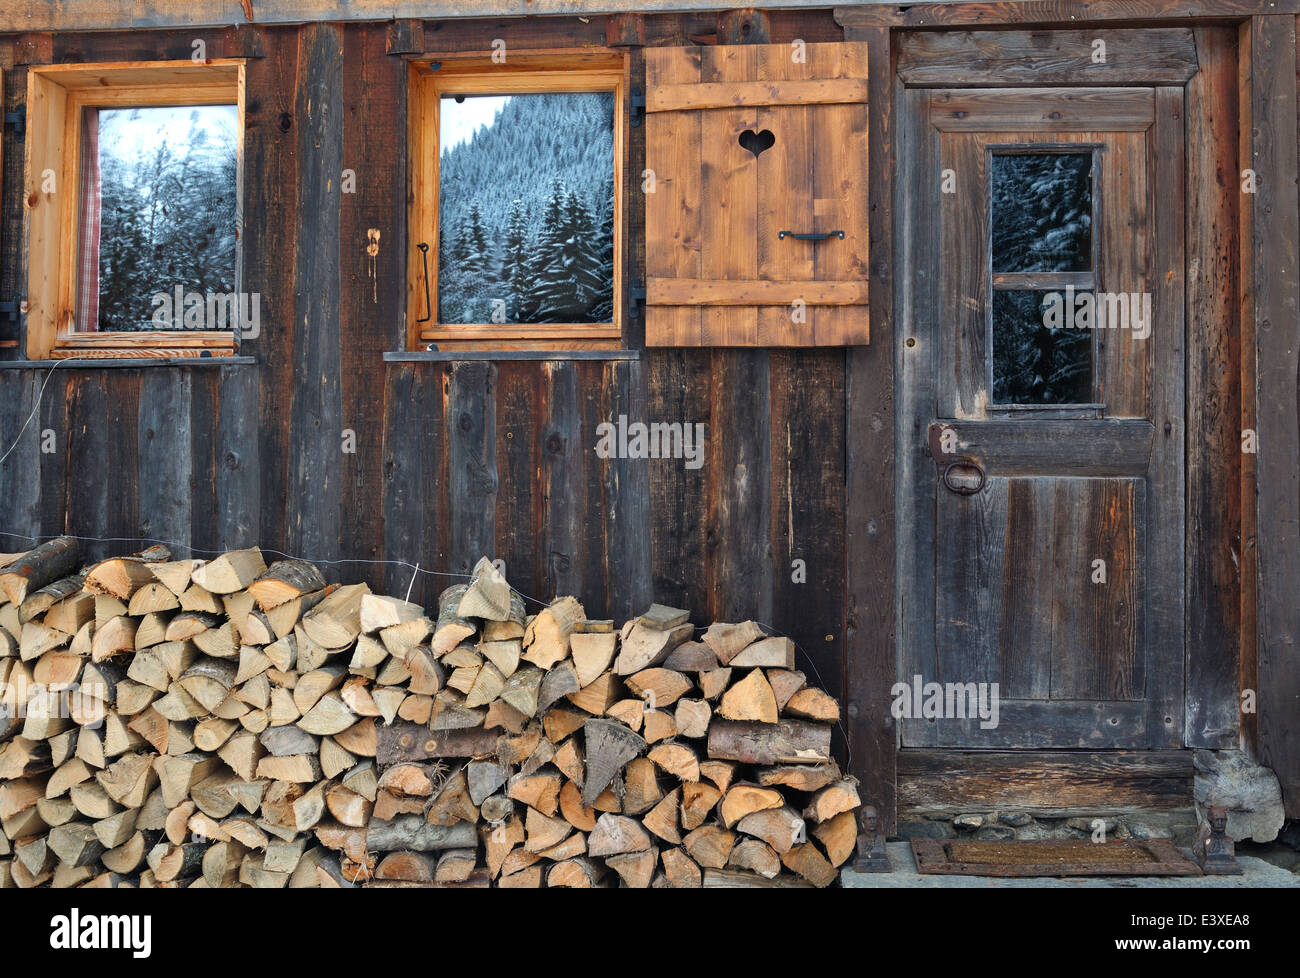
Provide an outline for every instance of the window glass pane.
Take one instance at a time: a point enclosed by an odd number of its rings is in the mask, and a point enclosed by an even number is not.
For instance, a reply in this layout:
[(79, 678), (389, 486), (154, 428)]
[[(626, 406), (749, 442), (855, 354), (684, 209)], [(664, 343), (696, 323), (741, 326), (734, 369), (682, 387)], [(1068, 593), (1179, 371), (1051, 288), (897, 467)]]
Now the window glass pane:
[[(208, 309), (224, 313), (227, 303), (206, 301), (209, 295), (234, 301), (237, 235), (237, 181), (238, 109), (235, 105), (85, 109), (78, 222), (80, 263), (77, 305), (78, 330), (232, 329), (228, 314), (210, 323)], [(183, 308), (175, 308), (178, 290)]]
[[(1000, 404), (1066, 404), (1091, 402), (1092, 330), (1063, 327), (1052, 328), (1048, 323), (1073, 323), (1073, 315), (1061, 305), (1044, 301), (1054, 293), (1033, 291), (995, 291), (993, 295), (993, 400)], [(1055, 293), (1059, 300), (1063, 293)]]
[(1091, 269), (1092, 153), (993, 154), (991, 165), (992, 258), (993, 272), (1087, 271)]
[(609, 323), (613, 321), (614, 154), (614, 93), (563, 93), (505, 96), (443, 96), (440, 105), (438, 320), (443, 323)]

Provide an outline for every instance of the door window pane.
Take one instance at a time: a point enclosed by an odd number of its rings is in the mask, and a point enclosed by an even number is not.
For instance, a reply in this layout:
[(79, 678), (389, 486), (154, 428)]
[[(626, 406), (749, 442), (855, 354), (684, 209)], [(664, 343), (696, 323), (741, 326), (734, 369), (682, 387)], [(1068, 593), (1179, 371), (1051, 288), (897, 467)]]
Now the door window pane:
[(1092, 330), (1048, 325), (1053, 323), (1073, 324), (1073, 312), (1064, 308), (1063, 293), (1054, 293), (1062, 304), (1048, 303), (1046, 299), (1051, 293), (1044, 291), (998, 291), (993, 294), (993, 387), (995, 403), (1039, 405), (1091, 403)]
[(1005, 153), (991, 156), (992, 269), (994, 273), (1085, 271), (1091, 270), (1092, 153)]
[(614, 160), (614, 93), (563, 93), (499, 96), (443, 96), (440, 101), (438, 317), (442, 324), (589, 324), (613, 322)]

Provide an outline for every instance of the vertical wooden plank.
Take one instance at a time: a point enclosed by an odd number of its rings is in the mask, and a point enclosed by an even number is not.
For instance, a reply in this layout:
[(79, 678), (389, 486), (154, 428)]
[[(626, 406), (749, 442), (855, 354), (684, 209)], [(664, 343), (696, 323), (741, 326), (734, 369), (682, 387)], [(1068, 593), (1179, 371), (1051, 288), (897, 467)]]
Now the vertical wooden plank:
[[(700, 168), (702, 137), (701, 113), (695, 112), (649, 113), (644, 124), (647, 166), (654, 181), (653, 190), (645, 194), (646, 273), (648, 277), (699, 278), (701, 274), (701, 257), (704, 215)], [(702, 312), (696, 307), (656, 307), (645, 309), (646, 342), (650, 345), (697, 345), (703, 342)], [(701, 51), (695, 48), (675, 47), (645, 52), (646, 92), (660, 85), (699, 83), (700, 79)]]
[(165, 541), (175, 557), (189, 556), (193, 500), (190, 483), (193, 462), (191, 439), (191, 373), (186, 370), (161, 368), (141, 371), (139, 419), (135, 433), (137, 443), (138, 533), (141, 538)]
[(265, 511), (276, 508), (279, 499), (262, 495), (264, 481), (260, 452), (269, 442), (257, 437), (259, 371), (250, 367), (221, 370), (215, 455), (216, 459), (216, 492), (215, 541), (204, 546), (216, 550), (238, 549), (259, 545), (274, 549), (283, 549), (279, 540), (262, 541), (258, 538)]
[[(751, 109), (697, 111), (700, 118), (701, 187), (700, 238), (700, 278), (707, 279), (754, 280), (757, 276), (757, 218), (759, 206), (758, 160), (737, 142), (742, 133), (754, 127), (757, 114)], [(708, 307), (702, 311), (702, 345), (757, 346), (758, 315), (755, 307)], [(705, 47), (701, 52), (700, 82), (748, 81), (756, 77), (759, 52), (758, 46)], [(783, 192), (784, 188), (764, 188), (764, 193)]]
[[(355, 192), (339, 195), (341, 278), (348, 286), (341, 291), (340, 325), (343, 427), (356, 432), (355, 452), (342, 454), (341, 482), (342, 536), (348, 558), (374, 560), (381, 556), (381, 511), (375, 504), (371, 475), (379, 467), (382, 450), (383, 404), (371, 393), (382, 385), (383, 352), (401, 348), (405, 225), (405, 138), (406, 62), (386, 54), (386, 33), (383, 25), (359, 25), (344, 32), (343, 95), (343, 166), (355, 175)], [(378, 564), (349, 565), (350, 580), (365, 580), (377, 588), (384, 577)]]
[[(1147, 532), (1142, 592), (1146, 634), (1147, 741), (1150, 748), (1182, 746), (1184, 721), (1185, 577), (1186, 436), (1185, 335), (1185, 98), (1182, 88), (1157, 88), (1155, 122), (1151, 132), (1148, 186), (1161, 188), (1153, 224), (1152, 335), (1146, 342), (1153, 345), (1150, 395), (1155, 434), (1146, 493), (1146, 516), (1139, 516), (1139, 533)], [(1295, 117), (1291, 123), (1291, 166), (1295, 166)], [(1294, 70), (1294, 43), (1290, 60)]]
[[(37, 400), (45, 371), (9, 370), (0, 375), (0, 456), (6, 456), (0, 466), (0, 527), (6, 532), (0, 538), (0, 549), (15, 551), (36, 546), (34, 539), (42, 534), (42, 500), (41, 411), (37, 410)], [(60, 393), (62, 378), (51, 378), (45, 395)]]
[(449, 472), (447, 490), (449, 497), (450, 551), (446, 571), (455, 574), (469, 574), (481, 556), (493, 556), (495, 510), (498, 485), (495, 448), (495, 366), (485, 361), (461, 361), (454, 364), (446, 389), (443, 412), (446, 435)]
[[(114, 471), (103, 436), (104, 420), (110, 411), (105, 376), (109, 371), (88, 371), (75, 376), (69, 383), (69, 412), (67, 472), (76, 473)], [(112, 536), (109, 525), (109, 480), (71, 477), (68, 481), (66, 526), (69, 534), (86, 537)], [(122, 552), (119, 546), (106, 547), (89, 540), (82, 544), (83, 559), (88, 563), (108, 552)]]
[[(934, 569), (936, 492), (940, 491), (935, 461), (928, 455), (928, 425), (937, 408), (934, 373), (941, 337), (938, 307), (940, 227), (939, 212), (933, 193), (935, 176), (939, 171), (938, 133), (930, 125), (928, 92), (900, 88), (893, 108), (901, 140), (897, 151), (899, 179), (893, 202), (900, 222), (894, 244), (897, 332), (902, 342), (895, 350), (895, 374), (899, 395), (896, 415), (897, 469), (896, 526), (906, 528), (907, 537), (899, 542), (898, 589), (900, 603), (896, 619), (905, 678), (920, 674), (927, 681), (937, 673), (934, 645), (935, 610), (932, 595)], [(908, 721), (901, 732), (906, 744), (919, 746), (925, 744), (926, 725)], [(879, 689), (882, 710), (887, 708), (888, 688)], [(872, 71), (879, 65), (873, 46)]]
[(425, 405), (418, 461), (421, 471), (423, 519), (417, 546), (427, 564), (436, 568), (440, 576), (423, 578), (425, 607), (435, 608), (437, 595), (446, 587), (459, 581), (448, 576), (458, 572), (452, 565), (454, 501), (449, 497), (454, 484), (452, 476), (453, 446), (448, 434), (450, 422), (448, 402), (455, 364), (429, 364), (417, 370), (417, 403)]
[(578, 550), (577, 579), (584, 606), (590, 617), (608, 618), (607, 566), (609, 555), (606, 519), (597, 518), (597, 513), (607, 513), (604, 490), (608, 470), (618, 459), (600, 459), (595, 451), (597, 426), (608, 419), (604, 409), (609, 402), (605, 365), (597, 361), (576, 362), (579, 390), (577, 448), (569, 451), (570, 460), (578, 469), (578, 497), (582, 512)]
[(286, 551), (320, 562), (329, 580), (340, 580), (340, 568), (327, 564), (340, 556), (340, 486), (342, 466), (341, 342), (340, 323), (340, 176), (342, 168), (343, 125), (342, 40), (338, 26), (312, 23), (300, 31), (296, 116), (300, 192), (296, 217), (293, 390), (287, 489)]
[(1259, 453), (1257, 460), (1259, 738), (1260, 762), (1274, 769), (1283, 788), (1287, 816), (1300, 816), (1300, 602), (1295, 601), (1295, 582), (1300, 579), (1300, 419), (1297, 412), (1297, 368), (1300, 363), (1297, 317), (1300, 306), (1300, 271), (1297, 267), (1297, 141), (1296, 28), (1294, 16), (1255, 16), (1251, 22), (1251, 167), (1260, 176), (1250, 247), (1253, 270)]
[[(384, 594), (405, 596), (414, 574), (414, 567), (422, 557), (410, 543), (413, 532), (422, 526), (424, 505), (419, 461), (429, 405), (421, 399), (416, 377), (419, 365), (412, 363), (397, 363), (387, 366), (384, 396), (385, 415), (383, 437), (382, 491), (383, 542), (385, 559), (393, 562), (404, 561), (412, 564), (410, 568), (391, 563), (384, 567)], [(418, 579), (411, 593), (413, 600), (424, 602)]]
[[(140, 523), (138, 467), (139, 447), (137, 437), (140, 415), (142, 378), (146, 371), (114, 369), (105, 371), (105, 387), (108, 410), (92, 422), (96, 437), (103, 440), (110, 468), (106, 469), (108, 492), (106, 507), (107, 520), (93, 532), (102, 537), (120, 538), (117, 542), (105, 544), (105, 555), (141, 549), (130, 544), (141, 536)], [(82, 478), (78, 469), (69, 470), (71, 479)]]
[[(216, 450), (219, 440), (219, 391), (224, 370), (201, 369), (190, 371), (190, 400), (187, 407), (189, 470), (184, 473), (186, 490), (189, 494), (190, 525), (187, 529), (187, 538), (193, 551), (198, 554), (217, 548), (216, 516), (218, 475)], [(237, 368), (248, 372), (248, 367)]]
[[(823, 106), (781, 105), (758, 108), (749, 112), (754, 132), (770, 131), (777, 141), (757, 158), (755, 181), (756, 227), (756, 278), (778, 281), (810, 281), (814, 276), (814, 254), (818, 248), (839, 243), (820, 243), (777, 237), (782, 229), (797, 232), (819, 230), (814, 215), (814, 175), (818, 165), (814, 135), (824, 136), (830, 121), (822, 116)], [(757, 343), (772, 346), (807, 344), (822, 313), (817, 308), (804, 308), (805, 322), (795, 323), (791, 306), (764, 306), (757, 308)], [(826, 54), (815, 53), (802, 62), (792, 62), (793, 47), (785, 45), (763, 45), (758, 51), (756, 79), (766, 82), (827, 75)]]
[(538, 364), (504, 362), (498, 365), (497, 386), (496, 454), (499, 461), (500, 481), (496, 511), (496, 542), (495, 557), (505, 560), (507, 577), (511, 585), (523, 593), (540, 596), (547, 586), (540, 538), (542, 505), (539, 478), (543, 454), (540, 435), (543, 423), (542, 374)]
[(771, 435), (769, 353), (765, 350), (717, 350), (713, 352), (712, 419), (705, 445), (710, 473), (711, 512), (708, 532), (709, 620), (736, 621), (753, 618), (770, 624), (772, 611), (772, 568), (770, 554)]
[(545, 423), (541, 433), (541, 468), (543, 511), (540, 537), (546, 564), (544, 593), (535, 596), (545, 600), (568, 593), (583, 598), (584, 486), (580, 380), (577, 363), (547, 360), (543, 365)]
[[(384, 567), (384, 593), (404, 597), (410, 588), (411, 600), (434, 609), (438, 592), (453, 581), (432, 575), (445, 570), (440, 523), (448, 508), (441, 475), (444, 450), (442, 372), (436, 365), (401, 363), (389, 365), (384, 399), (385, 411), (382, 477), (383, 535), (385, 560), (391, 562)], [(417, 563), (427, 573), (415, 574)]]
[(939, 682), (1000, 682), (997, 662), (987, 651), (997, 647), (1002, 611), (1000, 604), (1008, 526), (1007, 479), (994, 478), (981, 493), (962, 497), (942, 490), (936, 503), (937, 538), (945, 542), (936, 555), (935, 582), (935, 626)]
[[(1154, 147), (1148, 145), (1151, 131), (1094, 134), (1108, 144), (1101, 157), (1096, 209), (1101, 212), (1098, 229), (1102, 261), (1096, 291), (1142, 295), (1152, 291), (1152, 197), (1148, 190), (1147, 162)], [(1106, 405), (1106, 417), (1150, 418), (1153, 354), (1159, 340), (1137, 339), (1133, 330), (1120, 328), (1097, 329), (1095, 341), (1097, 398)]]
[[(245, 342), (240, 350), (258, 357), (258, 399), (234, 413), (223, 402), (221, 434), (224, 460), (229, 461), (232, 451), (242, 464), (255, 455), (258, 504), (253, 536), (258, 544), (283, 551), (286, 547), (287, 486), (296, 335), (295, 280), (299, 175), (297, 126), (305, 123), (305, 116), (297, 111), (299, 28), (264, 29), (267, 57), (250, 61), (246, 67), (245, 157), (243, 266), (244, 288), (260, 294), (260, 312), (266, 327), (259, 338)], [(224, 546), (243, 532), (233, 506), (248, 507), (248, 502), (220, 498), (217, 506), (228, 515), (218, 521)], [(256, 450), (249, 447), (249, 439), (256, 440)]]
[[(1129, 554), (1113, 555), (1108, 545), (1115, 537), (1113, 523), (1120, 514), (1108, 514), (1104, 504), (1105, 480), (1054, 479), (1051, 538), (1053, 547), (1051, 604), (1052, 640), (1050, 648), (1050, 698), (1058, 700), (1097, 700), (1101, 686), (1100, 661), (1104, 654), (1123, 656), (1119, 651), (1108, 647), (1104, 640), (1112, 635), (1100, 627), (1111, 588), (1122, 588), (1133, 565)], [(1092, 560), (1106, 560), (1107, 580), (1103, 584), (1092, 580)]]
[[(859, 778), (863, 801), (877, 806), (883, 832), (892, 833), (896, 828), (895, 779), (898, 732), (890, 710), (890, 689), (898, 677), (897, 597), (900, 583), (896, 508), (897, 446), (903, 446), (903, 423), (896, 412), (896, 363), (902, 359), (895, 344), (896, 319), (894, 276), (897, 243), (894, 220), (903, 197), (901, 182), (895, 180), (894, 159), (908, 159), (895, 136), (900, 133), (889, 30), (848, 30), (844, 39), (867, 42), (870, 110), (867, 114), (870, 185), (873, 189), (868, 211), (871, 301), (868, 312), (872, 342), (845, 352), (845, 583), (844, 632), (847, 769)], [(919, 452), (920, 438), (910, 449)]]
[[(872, 155), (871, 117), (880, 113), (879, 103), (873, 97), (870, 104), (858, 103), (818, 106), (811, 110), (813, 220), (816, 231), (843, 230), (846, 237), (813, 245), (814, 275), (819, 281), (870, 281), (870, 305), (893, 302), (890, 296), (877, 293), (870, 258), (878, 239), (872, 237), (872, 210), (888, 217), (888, 198), (878, 197), (881, 187), (889, 188), (890, 174), (876, 169), (877, 165), (890, 168), (888, 152), (880, 159)], [(805, 342), (815, 344), (860, 344), (868, 341), (871, 314), (869, 306), (823, 307), (810, 314)], [(868, 79), (869, 87), (872, 67), (871, 44), (851, 43), (816, 48), (819, 77)], [(878, 52), (888, 72), (888, 50)], [(861, 172), (861, 160), (867, 160), (867, 172)], [(873, 345), (880, 341), (872, 336)]]
[(1006, 531), (1007, 546), (1003, 561), (1004, 575), (1001, 585), (1001, 635), (999, 644), (1001, 695), (1011, 699), (1048, 699), (1051, 694), (1051, 670), (1053, 641), (1052, 594), (1058, 583), (1054, 579), (1054, 480), (1008, 479), (1006, 487), (1008, 524)]
[(1137, 699), (1143, 695), (1142, 687), (1138, 682), (1137, 638), (1141, 613), (1138, 584), (1141, 569), (1139, 561), (1138, 521), (1145, 509), (1145, 486), (1137, 480), (1104, 480), (1092, 485), (1101, 533), (1097, 541), (1097, 554), (1107, 561), (1106, 585), (1093, 585), (1092, 630), (1097, 635), (1099, 698), (1107, 701)]
[[(1188, 502), (1187, 522), (1188, 626), (1185, 745), (1223, 750), (1237, 746), (1240, 708), (1242, 546), (1241, 441), (1240, 242), (1238, 228), (1241, 195), (1224, 187), (1213, 193), (1191, 193), (1187, 201), (1188, 404), (1196, 407), (1189, 415), (1187, 470)], [(1189, 81), (1187, 103), (1187, 168), (1191, 187), (1216, 187), (1220, 175), (1239, 174), (1235, 141), (1240, 93), (1234, 28), (1206, 27), (1194, 29), (1200, 71)]]
[(70, 420), (69, 407), (73, 378), (66, 368), (56, 368), (51, 364), (49, 370), (53, 370), (46, 383), (46, 371), (40, 371), (34, 381), (39, 392), (41, 384), (45, 385), (44, 394), (40, 395), (41, 409), (38, 417), (33, 423), (38, 425), (42, 439), (46, 431), (51, 433), (53, 450), (49, 452), (42, 450), (39, 456), (39, 475), (40, 535), (48, 537), (67, 532), (68, 507), (67, 502), (68, 489), (67, 480), (70, 439)]
[[(651, 560), (655, 601), (691, 610), (699, 617), (708, 612), (708, 577), (706, 563), (711, 467), (707, 462), (702, 468), (691, 470), (673, 460), (649, 461)], [(711, 410), (711, 355), (708, 350), (648, 350), (648, 421), (688, 424), (705, 423), (707, 451), (713, 452), (714, 426)]]
[[(1259, 691), (1258, 656), (1258, 629), (1257, 454), (1243, 451), (1241, 458), (1241, 574), (1240, 689)], [(1238, 229), (1238, 266), (1240, 270), (1240, 347), (1239, 388), (1242, 393), (1240, 424), (1243, 440), (1247, 431), (1258, 433), (1257, 408), (1253, 233), (1256, 194), (1242, 194), (1240, 202)], [(1239, 101), (1237, 173), (1249, 166), (1254, 156), (1252, 73), (1252, 22), (1246, 19), (1237, 30)], [(1240, 714), (1242, 747), (1259, 757), (1259, 716), (1257, 702), (1256, 712)]]
[[(937, 406), (940, 418), (982, 418), (993, 393), (988, 388), (987, 316), (990, 300), (987, 264), (973, 257), (985, 255), (989, 221), (988, 182), (986, 145), (991, 140), (983, 133), (945, 133), (939, 138), (942, 149), (941, 170), (952, 169), (956, 186), (955, 193), (939, 193), (942, 220), (943, 256), (970, 256), (963, 261), (942, 261), (940, 269), (941, 307), (947, 315), (939, 333), (939, 368), (943, 373), (935, 380), (940, 394)], [(933, 184), (927, 191), (935, 194)]]
[[(608, 606), (605, 614), (620, 622), (644, 611), (654, 599), (652, 579), (652, 533), (650, 475), (652, 463), (640, 459), (614, 458), (604, 468), (604, 501)], [(641, 361), (610, 361), (605, 366), (606, 420), (616, 425), (620, 416), (630, 419), (647, 418), (646, 372)]]
[[(816, 684), (843, 702), (845, 682), (843, 611), (845, 573), (844, 526), (845, 498), (845, 394), (844, 351), (834, 349), (774, 351), (771, 355), (771, 449), (770, 529), (772, 616), (768, 621), (778, 632), (790, 636), (799, 647), (798, 666)], [(843, 752), (843, 724), (833, 735), (835, 750)]]

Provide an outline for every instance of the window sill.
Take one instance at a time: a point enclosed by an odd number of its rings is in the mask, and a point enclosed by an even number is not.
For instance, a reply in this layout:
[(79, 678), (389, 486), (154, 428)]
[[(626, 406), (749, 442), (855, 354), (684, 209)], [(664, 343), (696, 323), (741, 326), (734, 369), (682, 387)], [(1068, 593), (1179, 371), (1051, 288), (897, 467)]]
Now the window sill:
[(225, 356), (219, 357), (101, 358), (86, 357), (82, 358), (62, 357), (40, 360), (0, 360), (0, 370), (15, 370), (48, 369), (67, 364), (65, 370), (91, 370), (107, 368), (122, 368), (137, 369), (147, 367), (196, 367), (200, 368), (257, 365), (257, 359), (250, 356)]

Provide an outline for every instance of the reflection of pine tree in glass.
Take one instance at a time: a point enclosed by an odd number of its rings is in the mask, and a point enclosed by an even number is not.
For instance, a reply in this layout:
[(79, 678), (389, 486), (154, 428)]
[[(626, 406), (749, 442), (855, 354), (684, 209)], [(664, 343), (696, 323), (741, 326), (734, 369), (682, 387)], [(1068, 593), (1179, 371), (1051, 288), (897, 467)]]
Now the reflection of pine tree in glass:
[[(440, 165), (440, 230), (443, 245), (438, 268), (439, 320), (446, 323), (492, 322), (492, 299), (505, 301), (507, 322), (591, 323), (612, 321), (613, 243), (613, 99), (611, 93), (565, 93), (516, 96), (504, 105), (491, 125), (480, 128), (471, 139), (442, 154)], [(481, 229), (487, 248), (477, 247), (474, 226)], [(443, 112), (455, 112), (454, 99), (443, 100)], [(480, 276), (476, 254), (484, 257)]]
[(100, 329), (105, 330), (154, 329), (152, 297), (157, 292), (171, 293), (178, 283), (186, 292), (227, 293), (235, 290), (236, 222), (236, 140), (234, 131), (220, 122), (212, 133), (213, 117), (201, 118), (206, 109), (190, 109), (189, 129), (180, 152), (168, 144), (156, 109), (100, 110), (101, 220), (100, 257)]
[(991, 185), (993, 271), (998, 272), (1059, 271), (1083, 271), (1091, 268), (1092, 156), (1087, 153), (994, 154)]
[(507, 319), (514, 322), (523, 321), (521, 307), (529, 301), (530, 259), (528, 216), (522, 201), (516, 198), (512, 203), (505, 234), (501, 278), (507, 292)]
[(1044, 325), (1046, 292), (1018, 291), (996, 291), (993, 300), (994, 403), (1039, 404), (1087, 403), (1091, 401), (1091, 336), (1087, 329), (1051, 328)]

